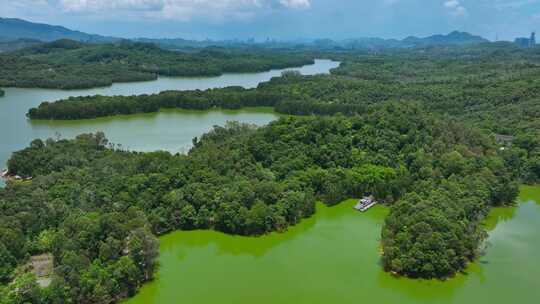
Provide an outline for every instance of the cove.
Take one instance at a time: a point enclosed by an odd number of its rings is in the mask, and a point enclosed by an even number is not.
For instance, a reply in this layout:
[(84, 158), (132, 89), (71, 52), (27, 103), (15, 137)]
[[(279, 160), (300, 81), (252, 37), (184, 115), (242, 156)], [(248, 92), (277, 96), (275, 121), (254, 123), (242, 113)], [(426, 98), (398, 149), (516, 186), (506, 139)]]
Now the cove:
[(359, 213), (353, 210), (354, 201), (347, 201), (335, 207), (319, 206), (315, 216), (302, 222), (285, 233), (274, 233), (259, 238), (232, 236), (212, 231), (182, 231), (171, 233), (160, 238), (160, 268), (156, 280), (145, 285), (135, 297), (125, 302), (130, 304), (155, 303), (307, 303), (470, 303), (537, 303), (540, 293), (538, 278), (540, 274), (540, 265), (537, 261), (540, 251), (540, 187), (522, 187), (518, 206), (511, 208), (494, 208), (485, 222), (489, 235), (486, 254), (468, 267), (467, 272), (446, 281), (416, 280), (395, 277), (382, 271), (379, 262), (379, 250), (380, 230), (388, 210), (385, 206), (377, 206), (365, 213)]
[(116, 83), (109, 87), (80, 90), (65, 90), (6, 88), (4, 97), (0, 97), (0, 169), (4, 168), (12, 152), (25, 148), (34, 139), (39, 138), (44, 139), (52, 137), (72, 138), (81, 133), (103, 131), (112, 143), (121, 144), (124, 148), (137, 151), (144, 151), (166, 150), (174, 153), (187, 151), (191, 145), (192, 139), (208, 131), (215, 125), (222, 125), (231, 120), (260, 125), (264, 125), (278, 117), (271, 109), (244, 109), (237, 111), (192, 111), (170, 110), (157, 113), (120, 116), (108, 118), (67, 122), (49, 121), (30, 121), (25, 116), (28, 110), (44, 101), (55, 101), (73, 96), (102, 95), (133, 95), (158, 93), (165, 90), (185, 90), (217, 88), (229, 86), (242, 86), (248, 88), (256, 87), (260, 83), (280, 75), (285, 70), (296, 70), (305, 75), (329, 73), (331, 69), (339, 66), (339, 62), (327, 60), (316, 60), (314, 64), (301, 67), (257, 73), (225, 74), (218, 77), (200, 77), (196, 78), (176, 77), (161, 77), (154, 81), (125, 83)]

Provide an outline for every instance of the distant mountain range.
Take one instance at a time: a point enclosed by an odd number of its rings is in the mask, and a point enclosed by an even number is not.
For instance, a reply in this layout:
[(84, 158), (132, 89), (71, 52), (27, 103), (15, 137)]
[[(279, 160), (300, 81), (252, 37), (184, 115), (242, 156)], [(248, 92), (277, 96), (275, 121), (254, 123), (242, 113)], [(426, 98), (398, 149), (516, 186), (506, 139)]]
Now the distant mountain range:
[[(172, 49), (176, 48), (218, 46), (244, 46), (255, 45), (270, 47), (313, 47), (327, 49), (372, 49), (395, 48), (408, 48), (444, 45), (460, 45), (484, 43), (489, 41), (481, 37), (464, 32), (453, 31), (447, 35), (435, 35), (423, 38), (411, 36), (402, 40), (375, 38), (362, 38), (337, 41), (329, 39), (325, 39), (281, 42), (277, 41), (268, 41), (261, 43), (256, 43), (251, 40), (247, 41), (236, 40), (216, 41), (209, 40), (201, 41), (187, 40), (179, 38), (175, 39), (152, 39), (144, 38), (132, 39), (136, 41), (159, 44), (163, 47)], [(68, 29), (64, 27), (30, 22), (22, 19), (0, 18), (0, 50), (9, 50), (29, 44), (35, 44), (37, 40), (45, 42), (49, 42), (61, 39), (68, 39), (81, 42), (100, 43), (118, 42), (121, 38), (110, 37), (85, 33)], [(2, 48), (2, 43), (9, 46)]]
[(428, 45), (459, 45), (474, 44), (490, 42), (488, 40), (480, 36), (476, 36), (465, 32), (454, 31), (446, 35), (435, 35), (423, 38), (420, 38), (412, 36), (408, 37), (401, 41), (402, 44), (409, 45), (419, 46)]
[(410, 36), (402, 40), (394, 39), (370, 38), (349, 39), (340, 41), (336, 41), (328, 39), (322, 39), (313, 41), (314, 44), (320, 47), (331, 48), (360, 49), (375, 49), (398, 48), (409, 48), (435, 46), (454, 45), (464, 45), (486, 43), (490, 41), (482, 37), (473, 35), (469, 33), (455, 31), (445, 35), (435, 35), (422, 38)]
[(20, 19), (10, 18), (0, 18), (0, 41), (9, 41), (23, 39), (33, 39), (45, 42), (49, 42), (61, 39), (69, 39), (82, 42), (93, 42), (97, 43), (104, 42), (112, 42), (120, 40), (119, 38), (109, 37), (84, 33), (83, 32), (71, 30), (61, 26), (56, 26), (45, 24), (35, 23)]

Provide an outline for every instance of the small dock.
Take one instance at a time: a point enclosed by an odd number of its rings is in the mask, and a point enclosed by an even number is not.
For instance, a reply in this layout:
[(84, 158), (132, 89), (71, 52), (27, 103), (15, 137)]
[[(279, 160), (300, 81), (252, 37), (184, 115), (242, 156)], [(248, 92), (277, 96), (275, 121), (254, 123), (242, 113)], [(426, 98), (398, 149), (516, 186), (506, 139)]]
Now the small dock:
[(2, 179), (6, 181), (10, 178), (8, 170), (7, 169), (5, 170), (0, 171), (0, 179)]
[(3, 179), (7, 181), (10, 180), (22, 180), (27, 181), (32, 179), (31, 177), (25, 178), (20, 177), (22, 176), (16, 175), (11, 175), (7, 169), (0, 171), (0, 179)]
[(359, 200), (359, 202), (353, 208), (359, 211), (364, 212), (371, 208), (372, 207), (377, 204), (374, 197), (372, 196), (368, 196), (370, 197), (365, 197)]

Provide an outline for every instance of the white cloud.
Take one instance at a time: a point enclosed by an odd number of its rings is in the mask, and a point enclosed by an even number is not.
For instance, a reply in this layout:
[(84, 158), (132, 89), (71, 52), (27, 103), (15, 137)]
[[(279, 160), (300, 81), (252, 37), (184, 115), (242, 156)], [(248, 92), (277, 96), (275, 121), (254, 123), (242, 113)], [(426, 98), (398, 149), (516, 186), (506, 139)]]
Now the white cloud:
[(123, 10), (144, 11), (153, 11), (160, 10), (163, 8), (166, 1), (160, 0), (116, 0), (112, 1), (102, 0), (58, 0), (57, 4), (62, 10), (70, 12), (85, 12), (108, 11), (119, 11)]
[(459, 1), (455, 0), (449, 0), (444, 2), (444, 6), (447, 8), (453, 9), (459, 6), (460, 6), (460, 5)]
[(279, 0), (279, 3), (283, 6), (289, 8), (297, 9), (304, 8), (309, 8), (311, 5), (310, 0)]
[(264, 8), (305, 9), (311, 6), (310, 0), (47, 0), (64, 12), (89, 13), (103, 12), (108, 13), (123, 13), (128, 12), (132, 14), (143, 14), (143, 16), (185, 19), (189, 19), (195, 16), (248, 16), (252, 15), (254, 10)]
[(463, 6), (459, 0), (448, 0), (444, 1), (443, 6), (448, 10), (451, 15), (458, 16), (465, 16), (467, 13), (467, 9)]

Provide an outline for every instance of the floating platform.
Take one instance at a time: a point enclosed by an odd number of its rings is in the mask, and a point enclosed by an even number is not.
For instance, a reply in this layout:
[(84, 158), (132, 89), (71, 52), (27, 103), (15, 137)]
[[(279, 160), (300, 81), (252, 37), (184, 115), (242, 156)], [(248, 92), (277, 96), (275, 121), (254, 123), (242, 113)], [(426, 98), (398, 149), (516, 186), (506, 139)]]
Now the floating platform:
[(365, 197), (360, 200), (359, 201), (353, 208), (359, 211), (364, 212), (371, 208), (372, 207), (377, 204), (373, 196), (369, 196), (371, 197)]

